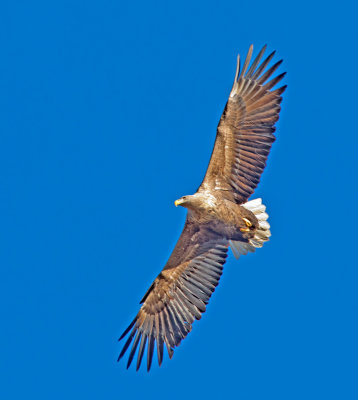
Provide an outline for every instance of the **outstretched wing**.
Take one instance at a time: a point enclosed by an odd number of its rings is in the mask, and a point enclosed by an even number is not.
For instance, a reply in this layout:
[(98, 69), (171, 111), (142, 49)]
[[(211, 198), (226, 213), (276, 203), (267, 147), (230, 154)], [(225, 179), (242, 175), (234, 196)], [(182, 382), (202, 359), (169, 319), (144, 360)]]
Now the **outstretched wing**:
[(269, 81), (268, 80), (283, 61), (279, 61), (270, 68), (265, 70), (276, 52), (271, 53), (260, 65), (261, 59), (267, 46), (263, 47), (249, 68), (253, 49), (251, 45), (242, 69), (240, 73), (240, 56), (238, 56), (237, 68), (234, 83), (227, 103), (219, 123), (214, 148), (206, 174), (199, 190), (221, 190), (224, 197), (240, 204), (246, 202), (255, 190), (265, 166), (268, 155), (275, 138), (274, 134), (275, 124), (279, 118), (281, 95), (285, 91), (286, 85), (275, 90), (270, 90), (284, 77), (285, 73), (281, 74)]
[(128, 360), (127, 368), (130, 366), (139, 343), (137, 359), (137, 371), (140, 366), (147, 344), (147, 366), (148, 372), (151, 366), (155, 343), (157, 348), (159, 366), (163, 358), (163, 348), (165, 343), (170, 359), (173, 354), (174, 348), (178, 346), (191, 330), (194, 319), (201, 319), (201, 314), (205, 312), (206, 306), (219, 281), (227, 255), (228, 242), (210, 229), (208, 225), (198, 225), (187, 219), (184, 229), (165, 267), (154, 281), (142, 300), (142, 305), (137, 315), (130, 325), (122, 335), (119, 340), (123, 339), (129, 332), (129, 336), (117, 360), (121, 359), (133, 341)]

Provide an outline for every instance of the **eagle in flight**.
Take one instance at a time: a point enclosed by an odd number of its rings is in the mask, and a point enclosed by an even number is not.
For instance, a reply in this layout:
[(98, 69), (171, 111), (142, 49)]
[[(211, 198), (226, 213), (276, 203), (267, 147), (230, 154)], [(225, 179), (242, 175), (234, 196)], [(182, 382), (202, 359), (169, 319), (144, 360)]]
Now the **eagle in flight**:
[(162, 364), (164, 344), (171, 359), (175, 349), (191, 330), (194, 319), (200, 319), (212, 294), (219, 282), (230, 246), (236, 258), (263, 246), (270, 236), (270, 227), (267, 221), (268, 216), (260, 199), (248, 201), (258, 184), (273, 142), (275, 141), (275, 124), (279, 118), (281, 96), (287, 86), (274, 89), (284, 76), (285, 72), (270, 79), (283, 60), (267, 68), (275, 53), (274, 51), (261, 62), (267, 46), (264, 46), (250, 66), (253, 49), (252, 44), (240, 72), (240, 56), (238, 56), (235, 78), (231, 92), (217, 128), (216, 140), (207, 171), (203, 181), (195, 194), (184, 196), (175, 201), (175, 205), (186, 207), (188, 211), (184, 229), (168, 261), (143, 297), (139, 312), (119, 340), (129, 335), (117, 360), (120, 360), (132, 344), (129, 353), (127, 368), (130, 366), (139, 344), (136, 367), (139, 369), (147, 345), (147, 370), (150, 370), (155, 346), (156, 344), (159, 365)]

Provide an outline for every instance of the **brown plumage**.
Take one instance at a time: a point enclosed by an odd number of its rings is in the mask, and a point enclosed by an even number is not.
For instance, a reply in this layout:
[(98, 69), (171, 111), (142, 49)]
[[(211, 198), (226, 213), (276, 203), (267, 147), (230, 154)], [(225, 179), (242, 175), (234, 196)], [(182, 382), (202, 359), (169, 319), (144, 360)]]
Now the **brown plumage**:
[(137, 369), (139, 369), (147, 345), (147, 369), (150, 369), (156, 344), (159, 366), (162, 362), (164, 344), (171, 359), (174, 350), (191, 330), (194, 319), (200, 319), (213, 292), (218, 284), (226, 259), (229, 245), (237, 257), (263, 245), (270, 235), (265, 208), (259, 199), (248, 201), (255, 189), (265, 166), (268, 154), (275, 139), (274, 133), (280, 110), (281, 96), (287, 86), (272, 90), (285, 74), (269, 79), (283, 60), (266, 69), (275, 52), (271, 53), (260, 65), (266, 46), (264, 46), (250, 66), (253, 47), (251, 45), (241, 72), (239, 57), (233, 86), (227, 103), (219, 123), (214, 148), (206, 174), (198, 190), (194, 195), (182, 197), (174, 203), (186, 207), (188, 211), (186, 222), (182, 233), (166, 265), (154, 281), (141, 301), (142, 305), (136, 317), (119, 339), (120, 340), (130, 333), (117, 360), (121, 359), (132, 343), (128, 358), (127, 369), (131, 363), (138, 347)]

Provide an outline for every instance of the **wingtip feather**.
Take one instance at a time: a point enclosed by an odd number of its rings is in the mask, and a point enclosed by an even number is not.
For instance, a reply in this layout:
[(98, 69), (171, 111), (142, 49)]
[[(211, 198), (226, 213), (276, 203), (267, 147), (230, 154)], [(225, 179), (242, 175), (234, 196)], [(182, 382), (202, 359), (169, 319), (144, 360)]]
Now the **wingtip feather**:
[(128, 333), (130, 331), (137, 320), (137, 317), (134, 318), (134, 319), (127, 328), (122, 334), (119, 338), (118, 341), (121, 341)]

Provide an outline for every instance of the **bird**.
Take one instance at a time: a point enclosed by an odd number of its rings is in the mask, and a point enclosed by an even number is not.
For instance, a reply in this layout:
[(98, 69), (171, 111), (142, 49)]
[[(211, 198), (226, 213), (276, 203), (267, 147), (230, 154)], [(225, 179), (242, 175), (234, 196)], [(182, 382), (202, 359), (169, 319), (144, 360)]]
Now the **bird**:
[(193, 322), (200, 319), (205, 310), (209, 300), (220, 280), (230, 247), (236, 258), (260, 248), (271, 236), (266, 209), (260, 198), (249, 200), (259, 182), (267, 160), (272, 144), (275, 140), (275, 124), (278, 120), (281, 107), (282, 95), (288, 85), (275, 88), (285, 75), (285, 72), (273, 77), (274, 73), (281, 64), (282, 59), (268, 67), (275, 54), (275, 50), (261, 61), (268, 45), (264, 45), (250, 65), (254, 47), (251, 44), (241, 70), (239, 54), (233, 85), (217, 128), (215, 143), (204, 179), (195, 194), (184, 196), (175, 201), (175, 205), (187, 208), (187, 215), (183, 230), (165, 266), (153, 282), (141, 300), (139, 312), (118, 340), (128, 336), (118, 357), (118, 362), (128, 350), (127, 370), (131, 364), (138, 348), (136, 370), (140, 368), (145, 351), (147, 346), (147, 371), (151, 368), (154, 351), (156, 346), (159, 367), (161, 366), (165, 347), (171, 360), (175, 349), (192, 329)]

